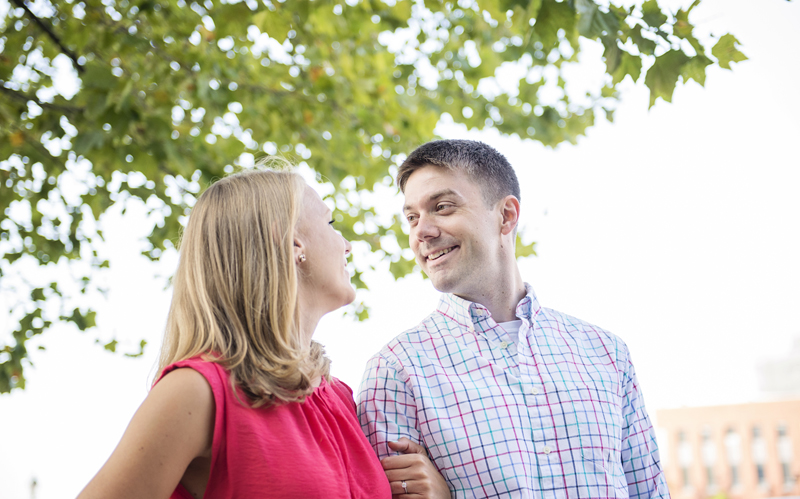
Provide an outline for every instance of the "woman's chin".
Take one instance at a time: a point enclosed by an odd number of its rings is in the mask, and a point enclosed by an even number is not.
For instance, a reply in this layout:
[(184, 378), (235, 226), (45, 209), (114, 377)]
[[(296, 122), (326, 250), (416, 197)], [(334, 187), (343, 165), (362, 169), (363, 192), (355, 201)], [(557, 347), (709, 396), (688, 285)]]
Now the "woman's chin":
[(356, 292), (355, 290), (352, 286), (348, 286), (348, 293), (344, 303), (342, 306), (344, 306), (352, 304), (355, 300), (356, 296)]

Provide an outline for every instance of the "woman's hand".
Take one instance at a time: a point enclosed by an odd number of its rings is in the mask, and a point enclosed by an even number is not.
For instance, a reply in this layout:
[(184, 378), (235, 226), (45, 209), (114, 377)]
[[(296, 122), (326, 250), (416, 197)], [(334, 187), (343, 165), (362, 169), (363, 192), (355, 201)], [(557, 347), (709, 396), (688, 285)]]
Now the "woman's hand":
[[(106, 463), (80, 494), (78, 499), (103, 498), (168, 498), (181, 480), (189, 465), (197, 458), (210, 458), (213, 436), (215, 406), (213, 392), (204, 377), (198, 372), (184, 367), (169, 373), (153, 388), (132, 419), (120, 442)], [(199, 487), (206, 488), (204, 482)]]
[[(389, 448), (394, 451), (403, 453), (401, 455), (385, 457), (381, 462), (391, 486), (393, 498), (398, 499), (424, 498), (429, 499), (445, 499), (451, 497), (449, 488), (446, 482), (428, 457), (425, 448), (402, 436), (397, 442), (389, 442)], [(402, 484), (406, 485), (405, 490)]]

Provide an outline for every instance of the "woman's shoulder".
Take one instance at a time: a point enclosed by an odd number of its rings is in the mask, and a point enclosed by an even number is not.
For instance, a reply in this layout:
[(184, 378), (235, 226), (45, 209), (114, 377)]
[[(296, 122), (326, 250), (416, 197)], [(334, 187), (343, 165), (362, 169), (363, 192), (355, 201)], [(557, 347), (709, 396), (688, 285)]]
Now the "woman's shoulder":
[(163, 397), (191, 402), (204, 404), (209, 403), (213, 404), (214, 400), (213, 395), (213, 390), (206, 376), (194, 369), (177, 367), (167, 372), (166, 369), (157, 382), (158, 391), (154, 385), (153, 393), (159, 393)]
[(346, 383), (340, 379), (334, 376), (331, 376), (331, 386), (338, 386), (339, 388), (344, 390), (352, 394), (353, 392), (352, 388)]
[(331, 380), (329, 384), (330, 389), (338, 400), (349, 407), (355, 408), (355, 403), (353, 397), (353, 391), (351, 387), (336, 377), (331, 377)]
[[(200, 375), (213, 390), (224, 389), (224, 383), (228, 378), (228, 374), (224, 367), (213, 361), (207, 356), (198, 356), (174, 362), (164, 367), (158, 377), (154, 384), (159, 383), (167, 375), (176, 371), (193, 371)], [(198, 382), (201, 379), (197, 378)]]

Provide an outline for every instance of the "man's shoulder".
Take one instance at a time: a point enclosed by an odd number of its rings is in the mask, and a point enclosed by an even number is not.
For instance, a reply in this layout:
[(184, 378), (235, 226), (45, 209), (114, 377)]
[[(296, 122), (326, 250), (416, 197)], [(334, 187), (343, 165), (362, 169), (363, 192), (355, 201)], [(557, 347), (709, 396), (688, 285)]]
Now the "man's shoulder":
[(541, 312), (537, 317), (537, 321), (546, 335), (554, 335), (582, 342), (587, 342), (609, 355), (613, 355), (618, 358), (627, 355), (627, 344), (618, 336), (605, 329), (573, 316), (548, 308), (542, 308)]
[(444, 318), (435, 310), (416, 325), (404, 331), (396, 336), (380, 349), (372, 358), (373, 361), (379, 359), (395, 364), (405, 364), (410, 357), (413, 357), (415, 352), (428, 349), (432, 342), (441, 338), (444, 327)]

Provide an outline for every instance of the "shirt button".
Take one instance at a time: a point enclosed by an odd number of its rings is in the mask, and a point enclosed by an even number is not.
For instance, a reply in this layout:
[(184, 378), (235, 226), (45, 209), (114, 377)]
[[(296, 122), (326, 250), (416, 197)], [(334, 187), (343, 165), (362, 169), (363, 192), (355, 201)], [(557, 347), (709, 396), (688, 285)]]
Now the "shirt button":
[(509, 346), (508, 342), (504, 341), (502, 341), (499, 345), (499, 346), (501, 349), (505, 349)]
[(551, 452), (551, 448), (550, 450), (549, 446), (545, 446), (543, 449), (543, 451), (545, 454), (549, 454)]
[(539, 392), (538, 388), (534, 387), (531, 387), (529, 390), (529, 394), (533, 395), (537, 395)]
[(475, 312), (477, 316), (483, 316), (485, 312), (481, 309), (476, 309)]

